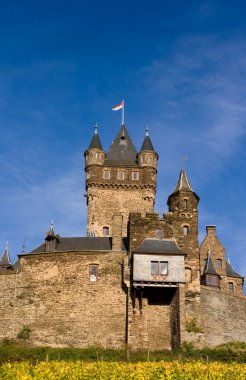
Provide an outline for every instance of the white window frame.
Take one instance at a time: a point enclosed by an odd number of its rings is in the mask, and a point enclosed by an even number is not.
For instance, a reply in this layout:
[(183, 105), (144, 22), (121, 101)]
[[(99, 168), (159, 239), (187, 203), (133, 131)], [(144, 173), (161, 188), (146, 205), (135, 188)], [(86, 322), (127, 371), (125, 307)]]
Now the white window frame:
[(108, 170), (104, 170), (103, 173), (103, 179), (110, 179), (110, 171)]
[[(117, 179), (120, 180), (124, 180), (125, 178), (125, 172), (121, 170), (117, 172)], [(119, 177), (123, 176), (122, 177), (122, 178)]]

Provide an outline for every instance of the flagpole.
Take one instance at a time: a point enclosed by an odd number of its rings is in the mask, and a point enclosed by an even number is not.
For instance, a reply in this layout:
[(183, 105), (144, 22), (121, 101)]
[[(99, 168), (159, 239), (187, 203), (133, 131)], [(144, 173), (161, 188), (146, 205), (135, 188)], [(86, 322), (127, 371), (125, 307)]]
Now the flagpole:
[(123, 98), (123, 102), (122, 113), (122, 125), (124, 125), (124, 100)]

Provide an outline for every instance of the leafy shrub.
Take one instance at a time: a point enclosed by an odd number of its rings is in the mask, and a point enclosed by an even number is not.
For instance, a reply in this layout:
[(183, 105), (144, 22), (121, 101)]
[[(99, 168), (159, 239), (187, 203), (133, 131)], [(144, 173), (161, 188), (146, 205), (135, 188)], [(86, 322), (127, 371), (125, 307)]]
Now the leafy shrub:
[(22, 329), (20, 331), (17, 336), (18, 339), (28, 340), (29, 339), (31, 334), (31, 330), (28, 326), (24, 325), (23, 325)]

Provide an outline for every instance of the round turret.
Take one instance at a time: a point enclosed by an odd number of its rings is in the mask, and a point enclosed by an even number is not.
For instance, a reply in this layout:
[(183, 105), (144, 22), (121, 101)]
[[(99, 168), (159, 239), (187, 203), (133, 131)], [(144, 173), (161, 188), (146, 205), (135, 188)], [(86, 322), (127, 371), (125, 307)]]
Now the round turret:
[(140, 167), (151, 167), (155, 169), (157, 168), (157, 165), (158, 155), (155, 151), (150, 138), (149, 135), (149, 131), (147, 127), (146, 132), (145, 138), (144, 140), (140, 151), (137, 156), (138, 158), (138, 163)]
[(95, 130), (95, 131), (90, 144), (89, 148), (84, 152), (85, 160), (85, 169), (87, 172), (87, 168), (92, 165), (103, 165), (104, 163), (105, 157), (105, 153), (103, 150), (98, 133), (96, 125)]

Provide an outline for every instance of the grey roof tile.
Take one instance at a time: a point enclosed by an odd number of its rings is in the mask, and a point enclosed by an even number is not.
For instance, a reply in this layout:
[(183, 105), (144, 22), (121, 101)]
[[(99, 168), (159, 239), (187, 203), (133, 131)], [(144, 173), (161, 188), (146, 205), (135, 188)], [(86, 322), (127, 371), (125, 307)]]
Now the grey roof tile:
[(150, 253), (165, 254), (182, 255), (186, 255), (186, 253), (179, 248), (175, 240), (171, 239), (170, 240), (154, 239), (145, 239), (142, 244), (134, 253)]
[(241, 278), (243, 279), (244, 277), (235, 272), (233, 268), (229, 262), (227, 260), (226, 263), (226, 272), (227, 276), (232, 277)]
[(217, 273), (213, 264), (213, 263), (210, 253), (208, 253), (207, 256), (206, 264), (204, 270), (204, 274), (209, 274), (218, 275), (218, 273)]
[(103, 150), (100, 140), (97, 130), (97, 128), (95, 128), (95, 131), (90, 144), (89, 147), (89, 149), (95, 148)]
[(137, 166), (137, 153), (135, 148), (129, 135), (125, 125), (122, 125), (117, 135), (109, 149), (108, 153), (107, 153), (105, 161), (105, 165), (114, 166)]
[(11, 265), (9, 254), (7, 245), (5, 249), (5, 250), (0, 260), (0, 265), (5, 266)]
[(141, 151), (153, 151), (154, 153), (154, 148), (150, 138), (148, 134), (146, 134), (146, 135), (141, 148)]
[[(57, 242), (55, 251), (93, 251), (108, 251), (112, 250), (112, 237), (59, 237), (59, 239)], [(45, 242), (43, 244), (36, 248), (29, 253), (34, 253), (45, 252)], [(122, 239), (122, 250), (127, 250), (127, 247), (125, 239)]]

